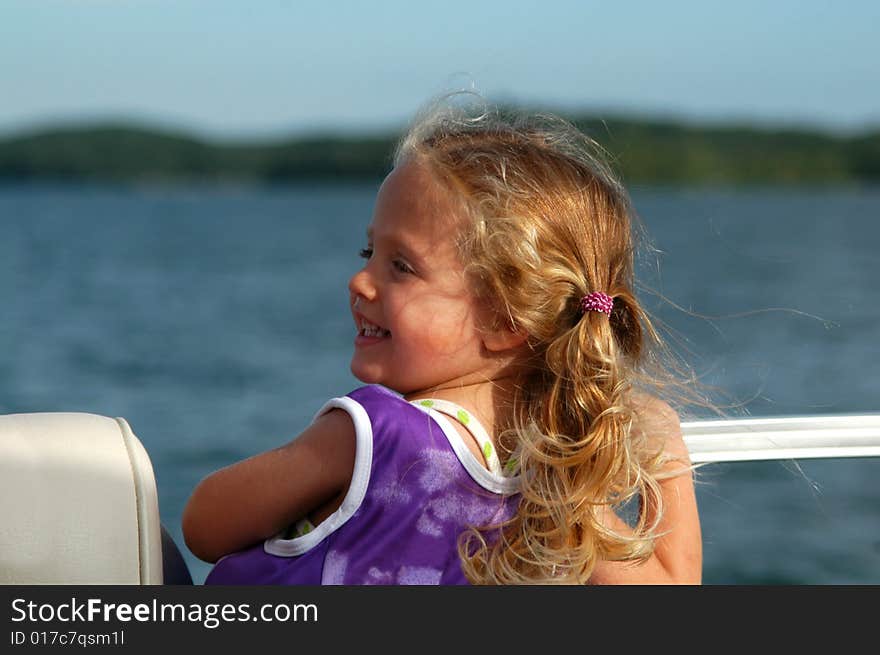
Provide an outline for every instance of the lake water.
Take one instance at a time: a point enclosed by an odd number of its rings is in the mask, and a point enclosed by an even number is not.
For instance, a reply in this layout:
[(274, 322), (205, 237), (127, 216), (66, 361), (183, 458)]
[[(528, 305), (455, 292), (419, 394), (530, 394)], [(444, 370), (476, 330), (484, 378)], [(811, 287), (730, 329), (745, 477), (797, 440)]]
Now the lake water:
[[(348, 369), (353, 331), (347, 308), (346, 280), (357, 269), (376, 186), (327, 185), (307, 188), (0, 187), (0, 413), (75, 411), (125, 417), (150, 454), (157, 477), (162, 521), (179, 545), (198, 583), (210, 568), (186, 552), (180, 531), (181, 510), (194, 485), (210, 471), (293, 438), (325, 399), (358, 386)], [(641, 259), (645, 304), (668, 328), (668, 337), (709, 383), (728, 391), (751, 416), (880, 412), (880, 349), (876, 346), (880, 316), (880, 189), (633, 190), (634, 202), (656, 249)], [(714, 464), (701, 469), (698, 493), (704, 539), (705, 583), (880, 584), (880, 459)]]

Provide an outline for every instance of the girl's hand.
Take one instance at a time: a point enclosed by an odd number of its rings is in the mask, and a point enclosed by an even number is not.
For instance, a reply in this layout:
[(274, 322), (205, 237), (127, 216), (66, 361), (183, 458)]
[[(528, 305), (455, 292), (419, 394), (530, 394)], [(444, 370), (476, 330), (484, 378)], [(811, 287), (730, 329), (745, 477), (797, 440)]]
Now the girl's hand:
[(186, 546), (200, 559), (211, 562), (276, 534), (288, 526), (328, 503), (338, 505), (348, 488), (353, 472), (355, 452), (355, 430), (351, 419), (345, 410), (333, 409), (315, 420), (303, 433), (289, 443), (219, 470), (203, 479), (194, 490), (183, 512), (182, 525)]

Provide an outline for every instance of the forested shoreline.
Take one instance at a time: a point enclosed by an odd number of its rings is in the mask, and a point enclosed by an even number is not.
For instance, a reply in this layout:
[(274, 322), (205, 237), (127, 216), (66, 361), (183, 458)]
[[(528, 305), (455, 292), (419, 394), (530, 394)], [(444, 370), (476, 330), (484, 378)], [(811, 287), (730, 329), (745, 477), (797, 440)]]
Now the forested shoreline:
[[(84, 126), (51, 128), (0, 137), (0, 183), (41, 181), (100, 182), (174, 182), (283, 184), (319, 180), (378, 180), (389, 170), (397, 133), (350, 135), (329, 134), (236, 142), (203, 139), (180, 131), (170, 131), (132, 123), (107, 123)], [(682, 122), (568, 116), (570, 120), (601, 144), (615, 169), (628, 184), (665, 185), (870, 184), (880, 183), (880, 129), (845, 136), (808, 128), (781, 129), (743, 125), (701, 125)]]

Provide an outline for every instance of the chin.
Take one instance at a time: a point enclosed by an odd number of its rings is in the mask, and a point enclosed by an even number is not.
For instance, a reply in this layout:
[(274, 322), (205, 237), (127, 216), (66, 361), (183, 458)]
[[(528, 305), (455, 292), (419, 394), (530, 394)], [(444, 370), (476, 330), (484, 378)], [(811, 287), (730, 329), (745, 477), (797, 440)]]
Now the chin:
[(351, 373), (360, 381), (366, 384), (382, 384), (382, 376), (375, 370), (371, 371), (370, 367), (361, 365), (353, 360), (350, 366)]

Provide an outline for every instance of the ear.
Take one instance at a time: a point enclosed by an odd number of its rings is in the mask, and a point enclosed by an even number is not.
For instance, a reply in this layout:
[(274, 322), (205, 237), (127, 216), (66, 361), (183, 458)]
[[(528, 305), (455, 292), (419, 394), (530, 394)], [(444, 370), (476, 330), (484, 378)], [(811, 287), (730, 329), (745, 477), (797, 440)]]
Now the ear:
[(493, 330), (484, 333), (482, 338), (484, 347), (491, 352), (501, 352), (518, 348), (526, 342), (528, 338), (528, 334), (524, 331), (507, 326), (503, 326)]

